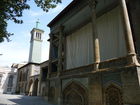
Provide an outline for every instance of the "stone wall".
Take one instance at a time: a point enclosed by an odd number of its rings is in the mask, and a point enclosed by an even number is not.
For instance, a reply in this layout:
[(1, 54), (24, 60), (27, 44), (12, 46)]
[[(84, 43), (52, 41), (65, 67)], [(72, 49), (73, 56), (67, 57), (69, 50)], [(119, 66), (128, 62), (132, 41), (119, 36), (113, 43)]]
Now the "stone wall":
[[(47, 96), (46, 96), (49, 102), (53, 104), (60, 105), (66, 105), (68, 104), (73, 105), (77, 104), (82, 105), (109, 105), (110, 99), (114, 105), (131, 105), (140, 104), (140, 99), (139, 101), (140, 96), (139, 79), (139, 74), (138, 74), (140, 69), (138, 67), (134, 66), (131, 67), (115, 68), (108, 71), (109, 70), (104, 70), (99, 72), (95, 72), (87, 74), (80, 76), (75, 76), (66, 78), (60, 77), (62, 78), (55, 77), (57, 78), (53, 78), (49, 81), (45, 83), (49, 83), (45, 86), (47, 86), (46, 90)], [(114, 101), (114, 98), (117, 99), (117, 102)], [(70, 100), (70, 97), (74, 97), (72, 98)], [(111, 98), (109, 97), (112, 96)], [(48, 92), (47, 90), (48, 88)]]

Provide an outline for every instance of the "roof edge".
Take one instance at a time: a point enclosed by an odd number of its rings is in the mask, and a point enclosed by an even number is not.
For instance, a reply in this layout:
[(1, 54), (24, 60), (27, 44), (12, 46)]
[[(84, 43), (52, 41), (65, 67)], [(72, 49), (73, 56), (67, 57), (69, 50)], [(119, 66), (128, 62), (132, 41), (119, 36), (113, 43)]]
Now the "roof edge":
[(47, 26), (50, 27), (54, 24), (56, 24), (54, 23), (58, 21), (56, 20), (58, 20), (66, 13), (71, 9), (69, 8), (71, 8), (76, 4), (78, 0), (74, 0), (67, 6), (55, 17)]

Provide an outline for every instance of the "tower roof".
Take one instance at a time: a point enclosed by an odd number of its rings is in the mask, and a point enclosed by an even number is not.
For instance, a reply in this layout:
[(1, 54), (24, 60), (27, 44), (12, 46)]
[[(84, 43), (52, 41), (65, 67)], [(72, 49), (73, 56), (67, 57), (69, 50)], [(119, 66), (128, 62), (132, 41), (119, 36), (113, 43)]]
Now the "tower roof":
[(34, 27), (31, 31), (32, 34), (34, 31), (37, 31), (43, 33), (45, 32), (41, 29), (35, 28)]

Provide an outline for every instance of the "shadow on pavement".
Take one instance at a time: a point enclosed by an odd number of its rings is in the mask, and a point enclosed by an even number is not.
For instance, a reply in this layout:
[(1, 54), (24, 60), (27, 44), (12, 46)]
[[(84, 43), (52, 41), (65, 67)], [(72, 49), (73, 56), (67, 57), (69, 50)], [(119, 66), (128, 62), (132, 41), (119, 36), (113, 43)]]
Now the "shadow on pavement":
[(21, 96), (12, 97), (8, 97), (7, 99), (7, 103), (5, 104), (0, 104), (1, 105), (51, 105), (49, 104), (48, 104), (46, 100), (45, 101), (42, 97), (34, 96), (23, 96), (19, 95)]

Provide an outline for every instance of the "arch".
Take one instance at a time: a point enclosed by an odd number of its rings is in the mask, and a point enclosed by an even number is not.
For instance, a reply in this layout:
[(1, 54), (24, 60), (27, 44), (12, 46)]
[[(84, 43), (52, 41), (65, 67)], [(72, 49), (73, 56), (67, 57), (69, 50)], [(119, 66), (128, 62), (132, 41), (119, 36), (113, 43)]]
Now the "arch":
[(110, 84), (105, 90), (105, 91), (106, 105), (123, 105), (122, 95), (121, 88), (120, 90), (119, 86), (112, 84)]
[(33, 82), (32, 78), (29, 82), (28, 89), (28, 95), (31, 96), (32, 95), (33, 87)]
[(67, 85), (63, 91), (63, 105), (88, 105), (88, 96), (86, 91), (84, 87), (80, 84), (75, 82), (71, 82), (71, 83)]
[(23, 81), (22, 80), (22, 70), (19, 74), (19, 82)]
[(48, 96), (49, 94), (49, 100), (48, 98), (49, 102), (54, 102), (55, 100), (55, 88), (54, 87), (50, 87), (49, 92)]
[(13, 85), (13, 81), (14, 77), (15, 76), (11, 75), (9, 77), (8, 83), (8, 87), (12, 87)]
[(46, 87), (44, 85), (42, 88), (42, 94), (41, 92), (42, 96), (47, 96), (46, 89)]
[(13, 83), (14, 76), (12, 75), (10, 75), (8, 81), (8, 83), (7, 92), (11, 92), (12, 91)]
[(23, 71), (22, 77), (22, 81), (25, 81), (25, 73)]
[(33, 94), (31, 95), (36, 96), (37, 96), (38, 90), (38, 84), (39, 80), (37, 78), (34, 82), (33, 90)]

